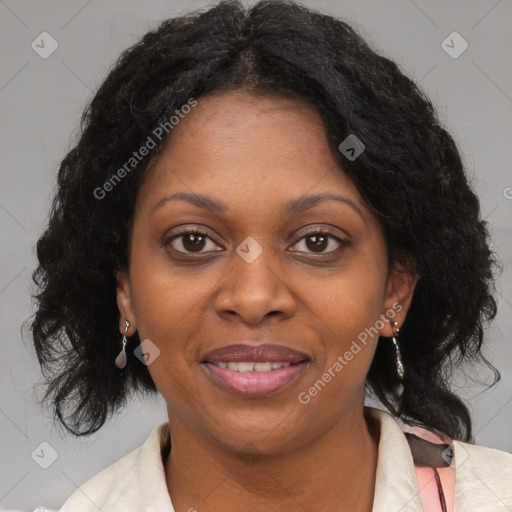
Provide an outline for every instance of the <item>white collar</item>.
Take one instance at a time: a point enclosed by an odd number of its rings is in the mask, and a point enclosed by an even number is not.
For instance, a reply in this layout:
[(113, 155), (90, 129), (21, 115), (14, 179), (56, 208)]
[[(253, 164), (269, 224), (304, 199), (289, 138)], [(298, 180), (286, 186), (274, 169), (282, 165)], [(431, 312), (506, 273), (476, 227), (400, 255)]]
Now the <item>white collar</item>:
[(408, 442), (401, 428), (389, 413), (375, 408), (365, 407), (365, 410), (380, 424), (380, 433), (374, 500), (372, 512), (396, 512), (400, 511), (415, 512), (423, 512), (414, 465)]

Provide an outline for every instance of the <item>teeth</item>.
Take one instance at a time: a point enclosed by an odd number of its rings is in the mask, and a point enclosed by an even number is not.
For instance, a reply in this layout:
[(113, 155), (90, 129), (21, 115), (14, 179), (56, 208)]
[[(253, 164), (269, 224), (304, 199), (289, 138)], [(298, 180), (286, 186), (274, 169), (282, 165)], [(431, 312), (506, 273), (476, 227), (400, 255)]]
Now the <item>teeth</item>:
[(272, 364), (268, 362), (259, 362), (254, 364), (254, 370), (252, 371), (259, 372), (267, 372), (272, 370)]
[(288, 367), (292, 363), (286, 362), (220, 362), (216, 363), (213, 363), (217, 366), (239, 372), (243, 373), (248, 372), (266, 372), (278, 369), (284, 367)]
[[(248, 362), (238, 362), (240, 363), (235, 363), (235, 366), (237, 366), (239, 372), (252, 372), (254, 369), (254, 363)], [(229, 363), (228, 366), (231, 370), (235, 370), (235, 368), (231, 367), (232, 363)]]

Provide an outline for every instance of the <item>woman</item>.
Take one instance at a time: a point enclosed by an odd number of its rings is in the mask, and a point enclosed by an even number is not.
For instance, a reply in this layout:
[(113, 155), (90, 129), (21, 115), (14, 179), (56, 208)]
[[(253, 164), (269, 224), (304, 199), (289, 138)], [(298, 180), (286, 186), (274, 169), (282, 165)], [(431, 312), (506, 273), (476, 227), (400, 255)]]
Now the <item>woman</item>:
[[(493, 273), (497, 263), (489, 248), (488, 231), (452, 138), (440, 125), (429, 99), (389, 60), (378, 55), (345, 23), (289, 2), (260, 2), (247, 11), (238, 2), (222, 2), (207, 11), (166, 21), (123, 54), (84, 113), (82, 137), (62, 162), (49, 226), (38, 243), (38, 308), (32, 324), (36, 350), (44, 372), (49, 375), (47, 395), (60, 422), (76, 436), (94, 434), (134, 391), (163, 394), (170, 421), (156, 427), (142, 446), (93, 477), (69, 497), (61, 511), (292, 511), (509, 510), (512, 506), (512, 454), (472, 445), (471, 419), (464, 403), (448, 388), (452, 361), (479, 359), (484, 324), (494, 318)], [(364, 406), (365, 390), (371, 392), (389, 412)]]

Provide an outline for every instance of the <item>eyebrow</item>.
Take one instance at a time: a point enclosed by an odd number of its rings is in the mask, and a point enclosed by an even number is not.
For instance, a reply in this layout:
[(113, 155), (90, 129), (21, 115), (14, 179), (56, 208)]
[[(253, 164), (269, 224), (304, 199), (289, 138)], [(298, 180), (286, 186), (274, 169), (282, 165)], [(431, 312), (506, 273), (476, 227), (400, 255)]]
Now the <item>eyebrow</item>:
[[(330, 193), (322, 193), (320, 194), (305, 196), (287, 201), (282, 207), (283, 213), (294, 214), (298, 214), (304, 211), (308, 210), (321, 203), (329, 200), (336, 201), (349, 206), (360, 215), (366, 223), (366, 219), (360, 208), (352, 201), (345, 197)], [(171, 195), (165, 196), (161, 199), (150, 209), (150, 214), (165, 204), (174, 200), (184, 200), (200, 208), (207, 209), (215, 213), (221, 213), (225, 212), (229, 209), (224, 203), (204, 195), (193, 193), (175, 193)]]

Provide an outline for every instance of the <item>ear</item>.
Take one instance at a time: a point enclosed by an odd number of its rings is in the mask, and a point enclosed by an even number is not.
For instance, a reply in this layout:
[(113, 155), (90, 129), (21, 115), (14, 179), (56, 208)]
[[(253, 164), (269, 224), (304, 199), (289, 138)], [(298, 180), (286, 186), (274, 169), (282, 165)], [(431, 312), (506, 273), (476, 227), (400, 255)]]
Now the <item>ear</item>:
[(386, 287), (384, 304), (385, 308), (382, 318), (388, 317), (384, 325), (379, 334), (385, 337), (391, 337), (393, 333), (391, 325), (395, 320), (398, 324), (399, 329), (404, 322), (412, 300), (414, 292), (419, 276), (410, 269), (415, 267), (410, 259), (407, 263), (407, 267), (400, 263), (394, 261), (388, 276)]
[(124, 334), (126, 329), (126, 320), (130, 324), (127, 332), (127, 336), (132, 336), (136, 331), (136, 321), (132, 303), (131, 292), (128, 273), (127, 269), (119, 269), (115, 271), (116, 287), (116, 298), (118, 309), (120, 314), (119, 319), (119, 327), (121, 334)]

